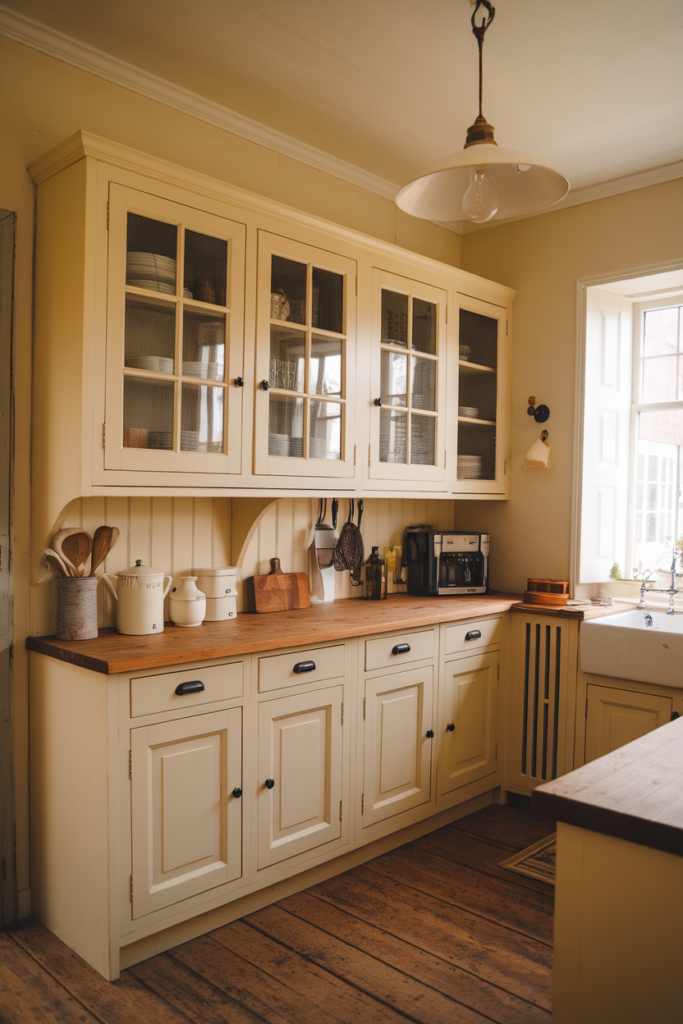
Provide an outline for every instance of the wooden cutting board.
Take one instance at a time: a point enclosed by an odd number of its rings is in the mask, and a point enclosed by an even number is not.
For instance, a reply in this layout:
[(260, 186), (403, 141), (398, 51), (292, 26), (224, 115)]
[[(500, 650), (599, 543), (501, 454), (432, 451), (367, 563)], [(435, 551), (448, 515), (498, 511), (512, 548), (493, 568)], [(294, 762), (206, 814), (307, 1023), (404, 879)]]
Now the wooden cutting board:
[(282, 573), (279, 558), (271, 558), (271, 574), (247, 578), (245, 582), (248, 611), (263, 613), (293, 610), (311, 607), (307, 573)]

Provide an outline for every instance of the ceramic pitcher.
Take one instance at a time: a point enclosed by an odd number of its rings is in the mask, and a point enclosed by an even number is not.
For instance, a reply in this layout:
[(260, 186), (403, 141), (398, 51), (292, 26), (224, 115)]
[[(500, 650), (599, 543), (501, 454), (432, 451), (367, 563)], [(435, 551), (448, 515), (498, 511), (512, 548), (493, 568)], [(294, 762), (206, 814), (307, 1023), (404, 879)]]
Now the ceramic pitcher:
[[(151, 567), (143, 565), (141, 560), (137, 560), (134, 567), (118, 572), (115, 576), (104, 574), (103, 578), (116, 602), (117, 632), (130, 635), (143, 635), (162, 632), (164, 628), (164, 600), (172, 583), (172, 576), (167, 576)], [(117, 587), (113, 586), (112, 579), (117, 579)]]

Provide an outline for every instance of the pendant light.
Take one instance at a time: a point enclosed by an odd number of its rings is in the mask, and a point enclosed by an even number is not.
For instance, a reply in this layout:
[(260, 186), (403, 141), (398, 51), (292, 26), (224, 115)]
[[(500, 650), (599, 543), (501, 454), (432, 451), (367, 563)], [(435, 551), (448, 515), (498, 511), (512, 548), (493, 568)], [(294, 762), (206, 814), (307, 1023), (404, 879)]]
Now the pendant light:
[[(539, 163), (536, 158), (526, 152), (498, 147), (494, 137), (494, 129), (486, 120), (482, 112), (483, 76), (483, 48), (484, 36), (495, 15), (495, 9), (488, 0), (477, 0), (471, 20), (473, 34), (477, 37), (479, 52), (479, 115), (468, 130), (464, 150), (442, 158), (424, 168), (419, 175), (400, 189), (395, 200), (399, 208), (416, 217), (444, 223), (454, 223), (468, 219), (476, 223), (483, 223), (495, 217), (502, 219), (518, 217), (554, 204), (564, 197), (570, 188), (567, 179), (556, 171)], [(476, 18), (481, 7), (486, 8), (481, 24), (477, 25)]]

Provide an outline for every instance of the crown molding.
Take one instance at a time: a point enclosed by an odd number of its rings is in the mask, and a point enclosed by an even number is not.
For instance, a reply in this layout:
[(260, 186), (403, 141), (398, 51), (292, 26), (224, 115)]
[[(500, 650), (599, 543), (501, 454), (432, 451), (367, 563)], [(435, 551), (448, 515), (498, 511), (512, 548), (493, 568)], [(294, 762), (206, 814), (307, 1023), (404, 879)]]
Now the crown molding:
[(66, 63), (210, 124), (247, 140), (339, 178), (393, 202), (398, 186), (363, 169), (240, 114), (228, 108), (118, 59), (8, 8), (0, 4), (0, 34)]

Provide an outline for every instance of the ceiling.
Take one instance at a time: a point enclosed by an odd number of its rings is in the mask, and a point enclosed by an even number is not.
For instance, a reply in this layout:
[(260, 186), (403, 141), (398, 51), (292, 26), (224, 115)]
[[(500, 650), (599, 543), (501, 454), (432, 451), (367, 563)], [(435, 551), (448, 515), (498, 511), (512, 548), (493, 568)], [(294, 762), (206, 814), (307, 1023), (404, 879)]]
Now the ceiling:
[[(8, 0), (0, 9), (27, 18), (289, 137), (339, 162), (375, 177), (386, 194), (415, 175), (425, 164), (463, 147), (466, 129), (478, 112), (476, 42), (470, 29), (471, 0), (341, 0), (329, 5), (314, 0), (143, 0)], [(487, 34), (484, 55), (484, 114), (495, 127), (499, 145), (528, 151), (569, 178), (573, 192), (674, 164), (653, 180), (683, 176), (683, 1), (605, 0), (497, 0), (495, 19)], [(625, 190), (617, 184), (603, 187), (600, 195)]]

